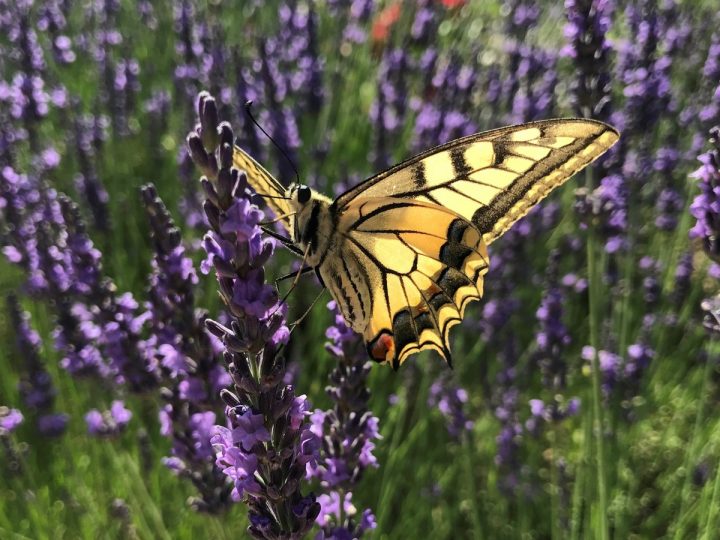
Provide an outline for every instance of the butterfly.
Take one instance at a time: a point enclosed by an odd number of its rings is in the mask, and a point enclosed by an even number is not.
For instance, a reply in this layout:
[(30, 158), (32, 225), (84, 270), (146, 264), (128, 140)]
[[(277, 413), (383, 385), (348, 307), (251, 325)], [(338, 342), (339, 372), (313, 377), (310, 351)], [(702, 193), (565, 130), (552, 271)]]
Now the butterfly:
[(553, 119), (500, 128), (463, 137), (421, 153), (354, 186), (333, 200), (301, 183), (286, 188), (239, 146), (234, 148), (233, 165), (246, 173), (249, 183), (266, 202), (289, 237), (275, 234), (294, 249), (330, 292), (348, 326), (363, 336), (370, 358), (397, 368), (411, 355), (425, 349), (435, 350), (452, 366), (448, 337), (450, 328), (462, 321), (468, 303), (481, 298), (489, 263), (487, 246), (498, 238), (548, 194), (612, 147), (620, 137), (615, 128), (598, 121), (582, 119)]

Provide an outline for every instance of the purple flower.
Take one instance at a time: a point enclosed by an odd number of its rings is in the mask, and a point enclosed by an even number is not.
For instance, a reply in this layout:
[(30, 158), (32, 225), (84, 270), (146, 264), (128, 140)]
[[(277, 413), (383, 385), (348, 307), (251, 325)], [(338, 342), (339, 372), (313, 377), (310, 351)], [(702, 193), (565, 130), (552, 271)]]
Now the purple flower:
[[(273, 245), (263, 239), (258, 224), (263, 214), (249, 202), (252, 196), (245, 174), (232, 167), (234, 136), (228, 123), (218, 124), (216, 101), (208, 93), (201, 93), (198, 100), (200, 125), (188, 137), (188, 147), (193, 159), (207, 176), (201, 180), (207, 197), (204, 206), (211, 229), (205, 240), (217, 276), (220, 293), (230, 315), (229, 327), (212, 320), (207, 321), (208, 329), (224, 343), (224, 355), (233, 384), (233, 390), (224, 390), (221, 394), (227, 405), (226, 414), (229, 427), (217, 426), (212, 442), (216, 452), (216, 463), (234, 484), (233, 499), (243, 501), (249, 506), (250, 536), (257, 538), (291, 536), (300, 538), (309, 531), (320, 509), (314, 495), (302, 496), (300, 483), (317, 447), (308, 441), (316, 436), (308, 428), (306, 411), (310, 406), (296, 401), (294, 388), (284, 383), (286, 372), (285, 361), (280, 352), (289, 335), (285, 325), (284, 312), (273, 289), (265, 283), (263, 266), (272, 253)], [(264, 61), (265, 77), (271, 77), (270, 64)], [(263, 46), (266, 53), (272, 44)]]
[(193, 264), (182, 244), (182, 236), (153, 185), (146, 185), (141, 190), (151, 228), (154, 253), (149, 281), (148, 324), (153, 332), (146, 343), (147, 349), (157, 360), (163, 383), (162, 395), (166, 402), (161, 411), (161, 434), (172, 439), (171, 456), (163, 459), (163, 463), (176, 473), (192, 482), (199, 494), (188, 501), (194, 510), (210, 513), (220, 513), (226, 509), (230, 500), (230, 488), (225, 477), (212, 461), (213, 452), (210, 443), (211, 430), (223, 407), (218, 392), (230, 383), (221, 364), (211, 335), (205, 327), (206, 313), (195, 309), (195, 290), (198, 280)]
[(102, 412), (95, 409), (91, 410), (85, 415), (85, 419), (88, 429), (89, 434), (106, 438), (115, 437), (124, 431), (132, 416), (132, 412), (126, 408), (124, 402), (116, 400), (112, 402), (110, 410)]
[(37, 422), (38, 431), (45, 436), (56, 437), (65, 433), (69, 418), (67, 414), (63, 413), (52, 413), (39, 416), (38, 415)]
[(690, 231), (690, 238), (700, 238), (708, 254), (714, 257), (720, 256), (720, 212), (720, 129), (716, 128), (711, 133), (711, 143), (714, 147), (711, 151), (700, 156), (701, 167), (694, 172), (692, 176), (698, 180), (700, 190), (700, 194), (696, 196), (690, 207), (690, 212), (697, 221)]
[(18, 300), (14, 295), (10, 295), (7, 299), (11, 322), (15, 336), (18, 355), (22, 360), (23, 368), (20, 378), (19, 387), (20, 394), (28, 409), (34, 413), (38, 429), (43, 435), (56, 436), (63, 433), (67, 422), (67, 415), (53, 413), (54, 403), (56, 392), (51, 378), (44, 365), (40, 350), (41, 344), (40, 336), (31, 328), (30, 314), (23, 311)]
[(315, 521), (322, 529), (315, 539), (329, 540), (333, 539), (338, 540), (361, 538), (366, 531), (375, 529), (377, 525), (373, 513), (368, 509), (358, 516), (358, 511), (352, 503), (352, 492), (344, 492), (332, 491), (328, 494), (323, 494), (318, 497), (318, 502), (322, 507)]
[(247, 452), (251, 451), (255, 443), (269, 441), (270, 437), (269, 433), (264, 425), (264, 417), (260, 414), (255, 414), (249, 409), (238, 415), (236, 411), (233, 418), (237, 427), (232, 430), (233, 436), (233, 443), (238, 444)]
[[(603, 390), (606, 396), (610, 394), (622, 373), (621, 368), (624, 360), (616, 354), (606, 350), (600, 350), (597, 352), (598, 360), (598, 365), (602, 376), (603, 386)], [(595, 349), (591, 346), (583, 346), (581, 354), (582, 359), (591, 364), (594, 356), (596, 354)]]
[[(566, 402), (559, 397), (561, 396), (555, 396), (550, 403), (546, 403), (542, 400), (538, 399), (532, 399), (529, 401), (530, 411), (532, 417), (548, 422), (558, 422), (568, 417), (577, 415), (580, 409), (581, 401), (578, 397), (572, 398)], [(537, 431), (537, 426), (528, 421), (526, 424), (528, 431)]]
[(429, 390), (428, 403), (429, 407), (437, 407), (445, 420), (447, 430), (453, 438), (460, 438), (464, 431), (471, 431), (475, 423), (469, 419), (465, 410), (468, 399), (468, 395), (466, 390), (456, 384), (449, 374), (443, 374), (433, 382)]
[(243, 500), (245, 493), (260, 494), (261, 490), (260, 485), (255, 481), (254, 476), (258, 464), (257, 457), (253, 454), (249, 454), (236, 447), (230, 430), (221, 426), (215, 426), (211, 442), (215, 450), (217, 458), (216, 463), (221, 468), (223, 473), (233, 481), (234, 487), (232, 493), (233, 500), (238, 501)]
[(3, 436), (14, 431), (24, 420), (22, 413), (16, 409), (10, 409), (4, 406), (0, 406), (0, 436)]

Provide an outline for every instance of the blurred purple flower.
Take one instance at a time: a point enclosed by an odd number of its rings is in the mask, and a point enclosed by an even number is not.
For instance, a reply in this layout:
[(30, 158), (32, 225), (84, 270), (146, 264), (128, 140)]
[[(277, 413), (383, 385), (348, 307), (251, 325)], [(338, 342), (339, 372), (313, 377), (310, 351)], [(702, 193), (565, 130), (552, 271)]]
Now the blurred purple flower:
[(10, 409), (4, 406), (0, 406), (0, 437), (1, 437), (13, 432), (24, 420), (23, 414), (18, 409)]
[(21, 397), (27, 407), (35, 416), (38, 429), (43, 435), (52, 436), (60, 435), (64, 432), (67, 421), (67, 415), (53, 413), (56, 390), (53, 385), (51, 377), (44, 365), (40, 350), (42, 343), (39, 336), (32, 328), (30, 322), (30, 315), (22, 309), (17, 297), (10, 295), (7, 299), (11, 322), (15, 337), (17, 350), (23, 369), (18, 386)]
[(172, 439), (171, 456), (163, 459), (164, 464), (178, 474), (192, 482), (199, 494), (188, 501), (195, 510), (210, 513), (219, 513), (227, 509), (230, 499), (230, 489), (225, 476), (213, 463), (210, 441), (212, 426), (223, 407), (218, 393), (232, 382), (220, 363), (214, 340), (205, 327), (206, 313), (195, 308), (195, 291), (198, 280), (192, 261), (186, 254), (181, 234), (153, 185), (149, 184), (142, 187), (142, 195), (150, 224), (154, 254), (148, 290), (148, 304), (150, 336), (146, 343), (148, 353), (155, 356), (164, 386), (160, 392), (166, 404), (161, 411), (163, 435)]
[(315, 536), (316, 540), (347, 540), (361, 538), (364, 533), (377, 527), (374, 514), (368, 509), (358, 516), (358, 511), (352, 503), (352, 492), (332, 491), (327, 494), (323, 494), (318, 497), (318, 503), (322, 506), (316, 521), (322, 530)]
[(446, 423), (446, 427), (450, 435), (454, 438), (459, 439), (465, 431), (471, 431), (475, 423), (468, 418), (465, 410), (468, 400), (468, 395), (466, 390), (456, 384), (450, 374), (443, 374), (434, 381), (430, 388), (428, 398), (428, 405), (431, 407), (437, 407), (444, 418)]
[(119, 400), (112, 401), (110, 410), (102, 412), (95, 409), (90, 410), (85, 416), (88, 432), (91, 435), (106, 438), (115, 437), (124, 431), (132, 416), (132, 412), (126, 408), (124, 402)]

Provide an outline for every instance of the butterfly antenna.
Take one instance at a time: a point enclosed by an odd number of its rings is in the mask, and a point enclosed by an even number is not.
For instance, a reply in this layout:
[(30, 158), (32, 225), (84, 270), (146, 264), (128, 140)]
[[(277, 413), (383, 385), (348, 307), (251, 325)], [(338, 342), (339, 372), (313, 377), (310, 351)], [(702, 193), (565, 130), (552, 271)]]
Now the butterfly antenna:
[(290, 164), (294, 171), (296, 175), (297, 180), (297, 184), (301, 184), (300, 180), (299, 173), (293, 161), (282, 147), (269, 134), (257, 121), (254, 117), (251, 111), (251, 107), (253, 103), (252, 100), (248, 100), (245, 104), (246, 113), (249, 117), (255, 126), (257, 126), (268, 138), (282, 154)]

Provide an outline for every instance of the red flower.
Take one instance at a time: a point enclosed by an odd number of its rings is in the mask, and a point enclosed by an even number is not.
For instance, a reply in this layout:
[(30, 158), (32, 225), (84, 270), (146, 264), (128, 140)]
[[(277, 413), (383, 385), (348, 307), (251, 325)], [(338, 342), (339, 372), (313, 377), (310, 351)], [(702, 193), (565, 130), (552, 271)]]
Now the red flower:
[(442, 3), (446, 8), (451, 9), (462, 7), (466, 2), (466, 0), (441, 0)]
[(395, 2), (380, 12), (373, 22), (371, 33), (372, 42), (385, 42), (388, 38), (391, 27), (396, 23), (400, 16), (401, 4), (400, 2)]

